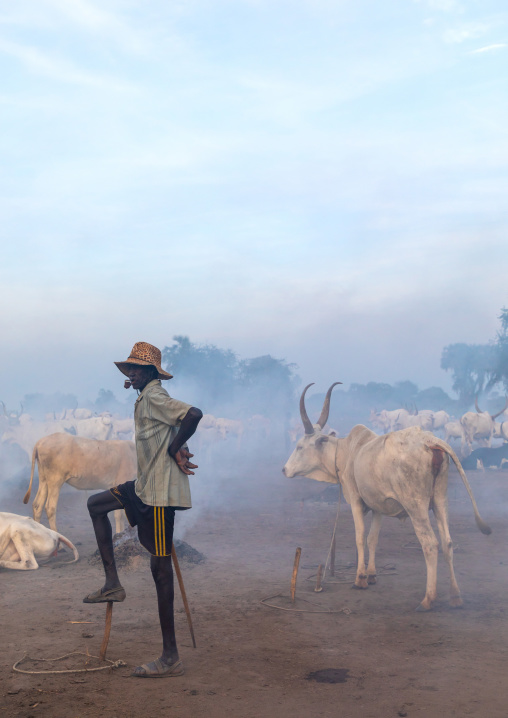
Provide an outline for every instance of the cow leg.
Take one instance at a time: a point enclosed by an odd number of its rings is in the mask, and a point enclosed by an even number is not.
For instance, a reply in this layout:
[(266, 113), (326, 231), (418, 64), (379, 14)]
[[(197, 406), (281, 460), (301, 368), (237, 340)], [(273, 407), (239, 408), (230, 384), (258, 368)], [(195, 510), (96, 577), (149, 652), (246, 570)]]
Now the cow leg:
[(443, 555), (448, 566), (450, 577), (450, 605), (454, 607), (461, 607), (463, 604), (454, 571), (453, 562), (453, 545), (449, 531), (448, 520), (446, 506), (446, 500), (436, 500), (435, 498), (433, 508), (436, 519), (440, 536)]
[(382, 514), (377, 512), (373, 512), (372, 520), (367, 540), (367, 544), (369, 553), (369, 559), (367, 569), (367, 581), (370, 586), (376, 583), (375, 553), (378, 541), (382, 518)]
[(426, 611), (430, 609), (437, 596), (437, 571), (438, 549), (438, 542), (431, 525), (427, 509), (418, 509), (414, 511), (407, 511), (410, 517), (416, 534), (422, 547), (426, 563), (427, 573), (426, 593), (424, 598), (416, 610), (419, 611)]
[(46, 481), (40, 469), (39, 470), (39, 487), (36, 495), (33, 502), (32, 509), (33, 513), (33, 517), (36, 522), (40, 523), (41, 521), (42, 512), (45, 506), (48, 492), (48, 486)]
[(365, 523), (363, 509), (362, 505), (358, 501), (353, 501), (351, 505), (355, 529), (356, 544), (358, 561), (356, 578), (354, 583), (354, 587), (360, 589), (364, 589), (368, 588), (367, 576), (365, 562)]
[(49, 485), (48, 490), (48, 497), (46, 503), (46, 512), (48, 519), (49, 525), (52, 530), (57, 531), (56, 520), (56, 511), (59, 498), (59, 495), (62, 484), (58, 484), (56, 485)]
[(33, 551), (30, 545), (19, 531), (14, 531), (11, 537), (12, 541), (20, 559), (16, 561), (10, 560), (0, 561), (0, 567), (18, 570), (34, 570), (39, 567), (34, 555)]

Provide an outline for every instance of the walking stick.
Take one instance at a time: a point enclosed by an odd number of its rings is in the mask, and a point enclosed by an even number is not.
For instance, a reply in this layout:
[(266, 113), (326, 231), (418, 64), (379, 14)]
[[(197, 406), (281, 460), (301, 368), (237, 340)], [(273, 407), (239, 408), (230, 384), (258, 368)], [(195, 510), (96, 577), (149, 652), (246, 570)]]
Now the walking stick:
[(194, 648), (196, 648), (196, 643), (193, 628), (191, 615), (189, 606), (185, 590), (182, 576), (174, 544), (173, 542), (171, 553), (172, 558), (179, 585), (180, 590), (182, 597), (186, 614), (190, 632)]
[(106, 612), (105, 629), (102, 643), (100, 651), (100, 657), (104, 662), (106, 655), (107, 649), (109, 641), (112, 621), (113, 605), (113, 601), (108, 601), (106, 607)]

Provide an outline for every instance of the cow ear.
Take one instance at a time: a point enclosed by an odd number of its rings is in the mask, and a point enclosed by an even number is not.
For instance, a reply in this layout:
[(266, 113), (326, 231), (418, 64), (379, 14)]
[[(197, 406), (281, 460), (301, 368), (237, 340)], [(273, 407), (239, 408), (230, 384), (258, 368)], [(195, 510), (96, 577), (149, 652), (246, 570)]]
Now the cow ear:
[(328, 441), (328, 436), (326, 435), (320, 435), (316, 440), (315, 445), (318, 446), (319, 446)]
[(334, 430), (330, 430), (328, 436), (331, 437), (335, 437), (337, 436), (337, 432)]

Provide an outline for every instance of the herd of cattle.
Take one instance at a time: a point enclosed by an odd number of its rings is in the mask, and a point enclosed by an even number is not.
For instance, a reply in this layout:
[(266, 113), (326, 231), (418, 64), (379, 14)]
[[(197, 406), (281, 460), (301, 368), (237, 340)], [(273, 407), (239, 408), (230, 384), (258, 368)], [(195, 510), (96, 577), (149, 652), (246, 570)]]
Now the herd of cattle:
[[(508, 407), (508, 398), (504, 410), (494, 415), (481, 411), (476, 400), (476, 412), (468, 412), (455, 422), (444, 412), (398, 410), (371, 412), (370, 423), (384, 432), (381, 436), (362, 425), (355, 426), (346, 438), (339, 438), (334, 430), (326, 429), (334, 383), (327, 392), (320, 417), (316, 425), (310, 422), (305, 407), (306, 386), (300, 400), (301, 427), (291, 427), (296, 447), (282, 470), (287, 477), (302, 476), (324, 482), (340, 483), (346, 500), (351, 506), (354, 520), (358, 558), (355, 586), (363, 589), (376, 582), (375, 554), (382, 516), (410, 517), (423, 550), (427, 566), (427, 587), (419, 610), (429, 610), (435, 598), (438, 543), (429, 520), (429, 507), (435, 513), (443, 553), (450, 572), (451, 605), (458, 606), (462, 603), (453, 568), (453, 550), (447, 519), (447, 485), (449, 460), (453, 460), (471, 499), (477, 525), (485, 535), (491, 532), (480, 516), (463, 467), (476, 469), (479, 461), (486, 468), (508, 460), (508, 421), (495, 421)], [(18, 444), (32, 455), (30, 484), (23, 500), (29, 502), (36, 466), (39, 474), (39, 487), (33, 503), (33, 519), (0, 512), (0, 567), (24, 570), (38, 568), (37, 560), (50, 558), (62, 544), (72, 549), (76, 561), (79, 555), (72, 543), (57, 532), (56, 511), (61, 488), (66, 483), (78, 489), (93, 490), (106, 489), (135, 477), (137, 466), (132, 419), (118, 419), (109, 414), (90, 416), (86, 410), (76, 409), (59, 417), (47, 416), (45, 422), (35, 422), (28, 415), (8, 416), (1, 441)], [(196, 451), (205, 451), (213, 440), (232, 440), (240, 447), (246, 430), (261, 439), (270, 437), (270, 421), (261, 415), (244, 422), (205, 415), (196, 436)], [(462, 462), (448, 443), (452, 439), (460, 439)], [(364, 516), (370, 510), (373, 516), (370, 530), (366, 540)], [(122, 530), (123, 512), (116, 512), (117, 531)], [(50, 525), (48, 530), (40, 522), (44, 508)], [(501, 446), (491, 447), (494, 438), (503, 440)], [(365, 540), (369, 550), (369, 561), (365, 561)], [(479, 448), (472, 450), (473, 442), (478, 442)]]
[[(379, 412), (372, 410), (370, 416), (370, 424), (386, 433), (396, 431), (416, 426), (425, 431), (429, 431), (435, 434), (441, 434), (447, 444), (456, 439), (460, 441), (462, 457), (467, 457), (472, 451), (472, 447), (475, 442), (483, 447), (491, 448), (493, 439), (498, 439), (508, 443), (508, 419), (501, 422), (496, 421), (508, 408), (508, 397), (503, 409), (494, 415), (480, 409), (476, 397), (475, 402), (476, 412), (469, 411), (458, 419), (450, 420), (450, 416), (444, 411), (417, 410), (411, 412), (403, 408), (391, 411), (383, 410)], [(503, 451), (493, 451), (492, 458), (500, 455)], [(486, 458), (489, 454), (485, 451), (481, 454)], [(508, 455), (501, 458), (508, 459)]]

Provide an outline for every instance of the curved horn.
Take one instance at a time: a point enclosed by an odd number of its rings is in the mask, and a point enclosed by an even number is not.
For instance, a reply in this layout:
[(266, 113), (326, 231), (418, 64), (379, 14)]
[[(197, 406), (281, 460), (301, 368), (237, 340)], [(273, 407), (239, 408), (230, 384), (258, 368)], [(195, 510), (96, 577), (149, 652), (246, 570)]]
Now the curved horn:
[(303, 391), (300, 400), (300, 411), (301, 417), (305, 431), (305, 434), (310, 435), (314, 434), (314, 428), (307, 414), (305, 407), (305, 395), (309, 387), (314, 384), (314, 382), (307, 385)]
[(419, 412), (418, 408), (417, 407), (416, 403), (413, 402), (414, 408), (414, 416), (417, 416)]
[(494, 420), (501, 414), (505, 412), (505, 411), (508, 407), (508, 396), (506, 396), (505, 399), (505, 405), (503, 409), (499, 412), (491, 417)]
[(478, 401), (478, 395), (476, 395), (475, 398), (475, 406), (477, 413), (483, 413), (481, 409), (479, 408)]
[(335, 386), (343, 382), (334, 382), (330, 387), (327, 392), (324, 402), (321, 414), (317, 422), (317, 423), (322, 430), (327, 421), (329, 416), (330, 406), (330, 400), (332, 391)]

